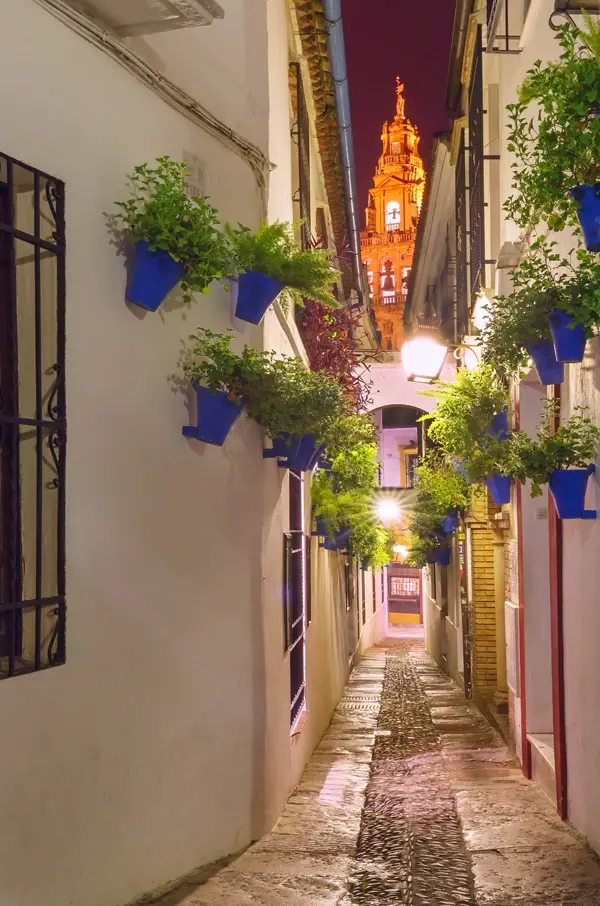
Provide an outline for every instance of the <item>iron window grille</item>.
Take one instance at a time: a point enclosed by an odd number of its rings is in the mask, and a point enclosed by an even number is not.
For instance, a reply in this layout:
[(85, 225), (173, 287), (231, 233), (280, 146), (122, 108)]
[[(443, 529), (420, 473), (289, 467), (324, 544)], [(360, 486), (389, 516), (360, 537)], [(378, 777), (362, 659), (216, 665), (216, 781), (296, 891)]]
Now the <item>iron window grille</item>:
[(522, 25), (527, 15), (530, 0), (487, 0), (487, 44), (486, 53), (520, 54), (519, 44), (522, 30)]
[(469, 93), (468, 125), (469, 133), (469, 183), (468, 187), (469, 205), (470, 292), (471, 296), (470, 302), (485, 284), (485, 226), (484, 165), (484, 134), (482, 28), (478, 26)]
[(287, 636), (290, 665), (290, 725), (293, 727), (305, 707), (306, 701), (306, 639), (307, 617), (307, 538), (304, 531), (304, 484), (302, 473), (289, 469), (289, 510), (290, 530), (287, 537), (285, 552), (286, 590), (285, 588)]
[(0, 153), (0, 678), (38, 671), (64, 663), (66, 610), (65, 583), (65, 466), (66, 440), (65, 357), (65, 250), (64, 185), (60, 180)]
[(467, 329), (469, 307), (469, 291), (467, 247), (468, 241), (468, 218), (466, 184), (466, 155), (464, 130), (460, 139), (456, 164), (455, 183), (456, 209), (456, 286), (457, 308), (457, 331), (459, 336), (463, 336)]

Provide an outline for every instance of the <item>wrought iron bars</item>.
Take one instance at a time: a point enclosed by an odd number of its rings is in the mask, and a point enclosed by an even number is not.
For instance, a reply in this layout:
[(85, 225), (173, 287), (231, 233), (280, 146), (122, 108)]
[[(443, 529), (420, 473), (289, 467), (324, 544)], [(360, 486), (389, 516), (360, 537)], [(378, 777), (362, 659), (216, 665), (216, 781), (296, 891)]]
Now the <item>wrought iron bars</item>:
[(0, 153), (0, 527), (1, 547), (0, 570), (0, 678), (39, 670), (65, 662), (65, 492), (66, 407), (64, 377), (65, 353), (65, 252), (64, 185), (53, 177)]

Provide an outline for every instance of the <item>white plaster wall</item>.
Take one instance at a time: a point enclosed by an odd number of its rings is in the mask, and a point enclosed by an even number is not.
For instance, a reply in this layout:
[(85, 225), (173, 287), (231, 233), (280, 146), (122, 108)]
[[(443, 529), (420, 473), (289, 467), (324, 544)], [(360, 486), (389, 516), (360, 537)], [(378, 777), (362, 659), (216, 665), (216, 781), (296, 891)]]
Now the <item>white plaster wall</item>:
[[(600, 585), (600, 565), (597, 554), (600, 547), (600, 523), (596, 521), (564, 521), (563, 563), (565, 692), (567, 739), (568, 793), (569, 818), (600, 852), (600, 789), (597, 782), (600, 759), (600, 721), (597, 717), (597, 691), (600, 686), (600, 667), (596, 642), (600, 634), (600, 609), (598, 605), (598, 589)], [(546, 21), (554, 6), (553, 0), (532, 0), (522, 39), (523, 51), (521, 55), (502, 57), (500, 61), (500, 106), (514, 101), (518, 84), (536, 59), (547, 60), (557, 57), (559, 49)], [(590, 342), (583, 365), (567, 366), (562, 408), (563, 417), (568, 417), (577, 403), (591, 406), (596, 423), (600, 425), (599, 345), (596, 339)], [(528, 532), (524, 523), (524, 564), (526, 569), (537, 570), (534, 560), (541, 554), (542, 522)], [(502, 201), (510, 192), (510, 174), (511, 156), (503, 151), (500, 169)], [(527, 623), (526, 628), (526, 651), (531, 666), (530, 652), (539, 642), (540, 626)], [(502, 241), (514, 241), (519, 237), (515, 226), (504, 221)], [(574, 243), (566, 232), (558, 237), (560, 251), (568, 251)], [(590, 505), (598, 494), (598, 478), (592, 485)], [(528, 732), (531, 732), (531, 702), (527, 699)], [(506, 148), (505, 123), (501, 127), (501, 148)], [(525, 614), (529, 613), (531, 592), (525, 598)]]
[[(124, 192), (124, 176), (137, 163), (165, 153), (178, 159), (186, 149), (206, 161), (207, 190), (225, 218), (257, 225), (261, 210), (258, 188), (248, 164), (164, 104), (152, 92), (30, 0), (6, 0), (0, 32), (0, 102), (3, 150), (66, 181), (67, 255), (67, 399), (69, 426), (67, 465), (67, 665), (2, 685), (0, 716), (5, 732), (0, 761), (0, 808), (7, 818), (0, 833), (0, 903), (10, 906), (120, 903), (250, 841), (260, 713), (265, 681), (260, 640), (260, 592), (262, 441), (257, 427), (242, 417), (223, 450), (185, 441), (180, 431), (187, 418), (186, 401), (168, 381), (177, 368), (181, 340), (201, 324), (220, 330), (231, 326), (229, 298), (219, 287), (188, 309), (169, 302), (156, 315), (133, 311), (124, 303), (125, 269), (106, 232), (104, 214)], [(262, 3), (253, 3), (252, 50), (234, 58), (237, 82), (263, 94), (262, 112), (255, 115), (254, 137), (267, 147), (266, 25)], [(170, 53), (193, 44), (199, 57), (211, 43), (212, 28), (170, 36)], [(244, 337), (260, 343), (260, 332), (249, 328)], [(236, 27), (242, 34), (246, 18), (241, 13)], [(235, 21), (241, 1), (228, 10)]]
[[(404, 405), (416, 407), (428, 412), (432, 411), (435, 406), (435, 400), (430, 397), (422, 396), (419, 391), (426, 389), (425, 385), (408, 381), (401, 360), (382, 363), (375, 363), (370, 366), (370, 379), (373, 383), (370, 411), (392, 405)], [(451, 361), (444, 366), (441, 376), (441, 380), (451, 380), (455, 372), (455, 368)]]
[[(523, 574), (525, 637), (525, 675), (527, 710), (527, 733), (553, 733), (550, 609), (548, 506), (548, 493), (546, 488), (541, 497), (531, 498), (529, 483), (522, 490), (522, 526), (525, 555), (522, 563)], [(535, 435), (543, 405), (545, 390), (531, 374), (527, 381), (522, 382), (520, 390), (520, 412), (522, 429), (531, 435)]]

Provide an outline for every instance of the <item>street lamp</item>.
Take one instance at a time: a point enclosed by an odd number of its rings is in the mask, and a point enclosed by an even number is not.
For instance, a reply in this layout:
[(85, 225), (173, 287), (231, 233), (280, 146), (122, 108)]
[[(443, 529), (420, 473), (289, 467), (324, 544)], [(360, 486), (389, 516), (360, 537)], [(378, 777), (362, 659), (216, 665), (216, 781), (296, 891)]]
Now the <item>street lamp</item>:
[(404, 367), (408, 381), (428, 384), (432, 384), (439, 378), (448, 350), (448, 345), (443, 341), (437, 324), (429, 323), (421, 323), (410, 338), (404, 342), (401, 353)]

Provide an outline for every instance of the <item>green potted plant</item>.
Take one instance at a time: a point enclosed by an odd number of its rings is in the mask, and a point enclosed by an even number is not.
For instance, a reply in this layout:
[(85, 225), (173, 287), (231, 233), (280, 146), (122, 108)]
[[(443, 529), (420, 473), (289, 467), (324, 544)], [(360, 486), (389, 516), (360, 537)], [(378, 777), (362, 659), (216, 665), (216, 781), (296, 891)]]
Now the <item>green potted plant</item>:
[[(215, 407), (231, 412), (232, 402), (237, 406), (237, 416), (245, 404), (249, 416), (259, 423), (267, 435), (275, 440), (273, 449), (264, 451), (265, 457), (276, 456), (285, 467), (310, 471), (315, 465), (332, 425), (340, 420), (350, 410), (350, 404), (341, 387), (325, 375), (309, 371), (299, 358), (278, 356), (272, 351), (259, 351), (246, 345), (239, 356), (231, 350), (231, 341), (235, 335), (233, 331), (217, 334), (202, 328), (191, 338), (192, 342), (184, 363), (184, 370), (196, 389), (198, 404), (198, 428), (184, 428), (184, 435), (214, 443), (206, 433), (201, 437), (201, 425), (208, 425)], [(221, 444), (228, 434), (226, 429)]]
[(130, 199), (115, 203), (119, 210), (115, 218), (116, 225), (123, 228), (134, 245), (134, 258), (126, 294), (126, 300), (154, 312), (171, 290), (181, 281), (185, 301), (190, 302), (192, 292), (207, 292), (212, 281), (220, 279), (229, 271), (231, 257), (228, 240), (218, 229), (219, 222), (217, 212), (204, 197), (190, 197), (187, 193), (188, 166), (164, 156), (157, 159), (155, 168), (146, 163), (135, 167), (129, 177)]
[(380, 524), (372, 517), (369, 521), (364, 519), (350, 525), (350, 536), (349, 545), (350, 553), (359, 559), (363, 569), (369, 568), (376, 569), (388, 565), (393, 558), (393, 547), (395, 539), (394, 532)]
[[(408, 529), (408, 536), (414, 544), (414, 539), (418, 539), (421, 543), (421, 550), (426, 551), (430, 562), (435, 562), (442, 566), (448, 566), (450, 562), (450, 549), (443, 537), (443, 522), (446, 515), (435, 500), (420, 492), (409, 520)], [(411, 542), (409, 542), (409, 557), (411, 550)]]
[[(600, 106), (600, 25), (587, 14), (585, 31), (568, 24), (558, 30), (557, 39), (562, 50), (559, 58), (545, 64), (538, 60), (529, 72), (521, 88), (518, 103), (508, 106), (510, 130), (506, 147), (517, 157), (513, 167), (513, 187), (516, 193), (505, 203), (505, 209), (511, 219), (524, 229), (532, 229), (543, 219), (551, 229), (559, 231), (568, 225), (575, 225), (579, 219), (588, 251), (600, 252), (600, 199), (598, 195), (598, 181), (600, 174), (600, 121), (597, 116)], [(529, 112), (533, 101), (536, 106), (535, 112)]]
[(536, 239), (519, 265), (511, 272), (514, 288), (511, 295), (492, 298), (486, 306), (488, 317), (481, 333), (484, 363), (491, 365), (500, 376), (509, 377), (522, 371), (530, 354), (543, 384), (561, 383), (564, 379), (563, 362), (582, 361), (587, 338), (593, 334), (593, 327), (600, 322), (600, 264), (594, 256), (582, 249), (573, 249), (567, 258), (556, 253), (556, 242), (541, 237)]
[(595, 511), (585, 511), (585, 495), (589, 477), (595, 470), (593, 460), (600, 431), (583, 407), (575, 407), (574, 413), (564, 424), (554, 427), (561, 406), (558, 401), (550, 400), (547, 404), (535, 439), (530, 438), (525, 432), (517, 432), (511, 442), (515, 477), (522, 482), (531, 479), (531, 493), (533, 497), (541, 495), (541, 485), (548, 483), (560, 518), (595, 518)]
[(406, 561), (409, 566), (420, 568), (435, 562), (435, 540), (421, 537), (408, 532), (406, 535), (408, 551)]
[(331, 266), (329, 250), (319, 249), (301, 251), (296, 244), (293, 226), (278, 221), (270, 224), (264, 222), (255, 233), (241, 224), (236, 227), (226, 226), (226, 232), (233, 248), (233, 266), (238, 275), (232, 278), (231, 285), (235, 298), (235, 316), (255, 324), (259, 324), (267, 309), (283, 290), (297, 303), (302, 304), (303, 299), (309, 299), (334, 308), (339, 306), (331, 290), (339, 274)]
[(458, 514), (468, 506), (469, 500), (469, 487), (466, 478), (456, 469), (454, 465), (436, 451), (430, 451), (421, 460), (415, 471), (416, 479), (416, 487), (420, 495), (430, 499), (432, 503), (439, 512), (445, 514), (442, 524), (443, 531), (447, 533), (454, 531), (458, 528)]
[(514, 448), (511, 438), (502, 440), (490, 437), (484, 441), (474, 446), (465, 461), (465, 468), (469, 482), (476, 485), (484, 484), (490, 493), (495, 504), (500, 505), (510, 503), (510, 498), (512, 478), (515, 471)]
[(428, 435), (447, 454), (462, 460), (466, 459), (473, 447), (482, 435), (488, 432), (504, 437), (508, 435), (508, 425), (506, 415), (507, 395), (506, 390), (494, 371), (490, 366), (483, 365), (473, 370), (461, 369), (457, 372), (455, 383), (438, 383), (432, 390), (420, 391), (422, 395), (437, 398), (437, 408), (420, 419), (428, 424)]

